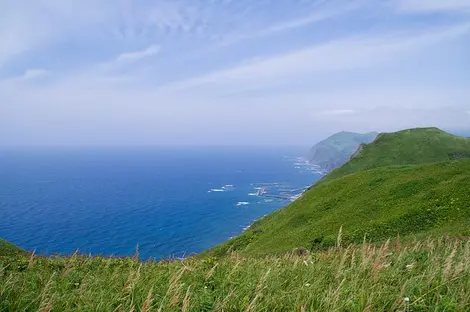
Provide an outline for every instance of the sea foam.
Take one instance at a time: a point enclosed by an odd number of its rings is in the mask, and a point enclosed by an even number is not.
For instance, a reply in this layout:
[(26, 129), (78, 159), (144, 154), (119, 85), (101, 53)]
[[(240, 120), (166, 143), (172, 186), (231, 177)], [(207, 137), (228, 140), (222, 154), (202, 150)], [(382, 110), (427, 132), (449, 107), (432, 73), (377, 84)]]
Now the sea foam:
[(238, 201), (237, 206), (244, 206), (249, 205), (249, 202), (239, 202)]

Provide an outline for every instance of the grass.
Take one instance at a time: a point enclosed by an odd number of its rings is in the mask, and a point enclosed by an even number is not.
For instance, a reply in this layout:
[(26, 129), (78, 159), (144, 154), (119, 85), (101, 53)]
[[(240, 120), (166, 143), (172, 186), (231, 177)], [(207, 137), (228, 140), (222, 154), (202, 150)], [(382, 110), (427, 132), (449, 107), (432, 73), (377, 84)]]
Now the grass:
[(27, 254), (27, 252), (20, 248), (4, 240), (0, 239), (0, 256), (13, 256), (23, 254)]
[(381, 245), (367, 244), (334, 247), (327, 251), (312, 253), (301, 251), (277, 257), (247, 258), (235, 253), (223, 258), (192, 258), (181, 261), (155, 263), (151, 262), (141, 263), (132, 258), (108, 258), (80, 256), (50, 258), (18, 255), (0, 257), (0, 311), (432, 311), (468, 311), (470, 307), (470, 241), (463, 239), (425, 239), (404, 245), (399, 240)]
[(470, 158), (470, 139), (453, 135), (445, 132), (437, 128), (421, 128), (417, 129), (410, 129), (392, 133), (384, 133), (379, 135), (373, 143), (367, 145), (363, 145), (361, 151), (356, 155), (346, 164), (330, 173), (324, 180), (328, 181), (351, 173), (382, 167), (394, 165), (401, 165), (420, 164)]
[(289, 206), (255, 222), (251, 228), (239, 236), (213, 248), (204, 254), (221, 256), (235, 250), (248, 256), (261, 256), (274, 253), (280, 254), (291, 251), (295, 248), (303, 248), (313, 251), (335, 246), (338, 229), (342, 227), (343, 242), (352, 243), (361, 242), (364, 236), (373, 241), (383, 241), (389, 237), (421, 235), (470, 235), (470, 193), (468, 192), (470, 183), (470, 160), (456, 161), (416, 166), (395, 166), (363, 171), (317, 185)]

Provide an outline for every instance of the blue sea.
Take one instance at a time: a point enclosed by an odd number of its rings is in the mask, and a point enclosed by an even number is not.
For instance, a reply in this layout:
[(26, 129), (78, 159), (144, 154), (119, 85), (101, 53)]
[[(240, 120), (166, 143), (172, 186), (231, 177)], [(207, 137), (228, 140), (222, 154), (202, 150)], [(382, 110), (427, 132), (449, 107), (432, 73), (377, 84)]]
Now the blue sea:
[(49, 148), (19, 148), (0, 151), (0, 237), (39, 254), (70, 254), (78, 249), (83, 253), (123, 256), (135, 254), (137, 244), (141, 259), (155, 258), (182, 257), (197, 253), (239, 234), (255, 220), (288, 204), (293, 196), (316, 181), (321, 176), (299, 156), (304, 154), (306, 150), (291, 148), (142, 148), (127, 149), (111, 148), (107, 149)]

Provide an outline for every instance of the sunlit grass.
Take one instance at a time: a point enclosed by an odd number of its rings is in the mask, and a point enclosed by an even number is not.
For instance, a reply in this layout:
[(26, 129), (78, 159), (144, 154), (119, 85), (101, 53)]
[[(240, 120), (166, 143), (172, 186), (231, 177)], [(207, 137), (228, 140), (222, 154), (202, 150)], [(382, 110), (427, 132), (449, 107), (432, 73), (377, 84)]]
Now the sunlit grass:
[(0, 311), (244, 311), (470, 311), (470, 239), (443, 239), (427, 239), (404, 244), (397, 240), (379, 245), (365, 243), (358, 245), (338, 246), (326, 251), (312, 254), (302, 249), (282, 256), (261, 258), (246, 258), (235, 253), (223, 258), (190, 258), (183, 261), (140, 262), (135, 258), (109, 258), (74, 255), (70, 257), (42, 257), (18, 255), (0, 257)]
[(468, 189), (470, 182), (470, 159), (421, 165), (383, 167), (352, 174), (315, 186), (292, 204), (265, 217), (256, 222), (244, 233), (205, 252), (204, 254), (223, 255), (230, 251), (236, 251), (247, 256), (259, 256), (277, 253), (284, 253), (300, 247), (313, 251), (326, 249), (335, 245), (338, 229), (342, 227), (342, 240), (346, 243), (360, 243), (365, 235), (370, 241), (380, 242), (399, 235), (404, 239), (416, 236), (426, 237), (431, 235), (470, 236), (470, 193)]

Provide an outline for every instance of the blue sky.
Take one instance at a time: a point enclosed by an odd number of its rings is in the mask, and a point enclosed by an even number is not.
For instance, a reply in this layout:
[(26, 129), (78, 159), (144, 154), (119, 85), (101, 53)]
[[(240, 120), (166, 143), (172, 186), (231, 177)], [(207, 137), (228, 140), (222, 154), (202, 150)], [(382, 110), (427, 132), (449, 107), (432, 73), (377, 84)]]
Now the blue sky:
[(470, 0), (464, 0), (289, 0), (153, 0), (35, 0), (3, 0), (0, 4), (0, 145), (288, 145), (311, 144), (334, 131), (391, 131), (409, 127), (434, 126), (455, 130), (470, 129)]

